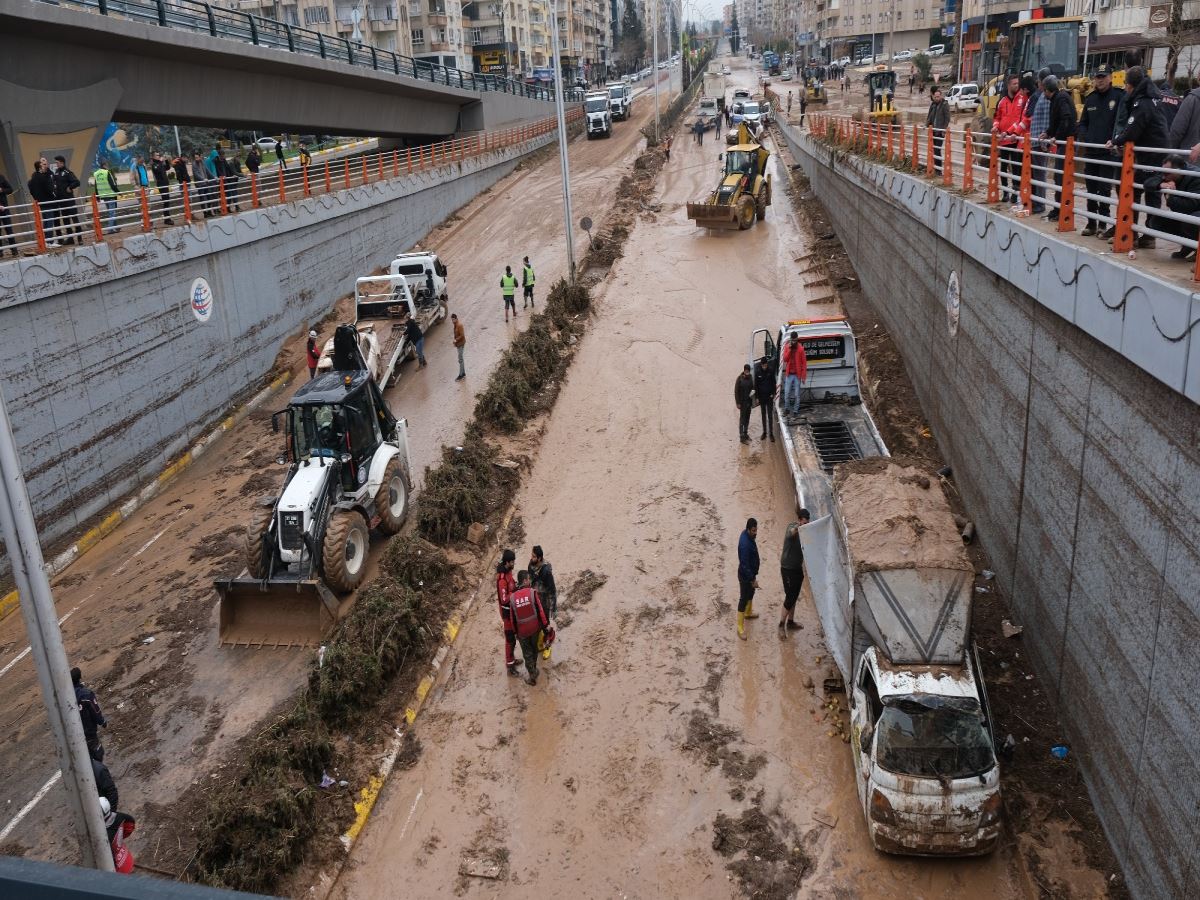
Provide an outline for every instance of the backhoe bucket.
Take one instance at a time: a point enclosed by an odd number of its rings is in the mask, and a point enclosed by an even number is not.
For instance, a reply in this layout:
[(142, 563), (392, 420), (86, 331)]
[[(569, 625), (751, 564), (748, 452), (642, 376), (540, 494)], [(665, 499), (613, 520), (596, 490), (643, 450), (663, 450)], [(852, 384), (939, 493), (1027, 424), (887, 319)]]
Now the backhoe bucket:
[(735, 207), (727, 204), (693, 203), (688, 202), (687, 207), (687, 215), (689, 219), (696, 221), (699, 226), (714, 229), (735, 230), (739, 228)]
[(219, 617), (219, 644), (224, 646), (281, 647), (302, 647), (317, 646), (332, 630), (337, 621), (339, 604), (332, 592), (319, 580), (305, 579), (265, 581), (246, 577), (214, 580), (214, 586), (220, 596)]

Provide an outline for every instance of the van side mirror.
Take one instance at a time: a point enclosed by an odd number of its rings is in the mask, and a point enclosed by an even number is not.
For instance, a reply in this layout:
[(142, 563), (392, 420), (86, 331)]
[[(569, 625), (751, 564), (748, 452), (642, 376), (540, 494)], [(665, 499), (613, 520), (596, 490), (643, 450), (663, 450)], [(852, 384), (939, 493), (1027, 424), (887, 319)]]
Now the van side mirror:
[(870, 753), (870, 747), (873, 736), (873, 727), (867, 726), (860, 732), (860, 749), (863, 753), (868, 754)]
[(724, 156), (723, 152), (718, 154), (718, 161), (723, 161)]

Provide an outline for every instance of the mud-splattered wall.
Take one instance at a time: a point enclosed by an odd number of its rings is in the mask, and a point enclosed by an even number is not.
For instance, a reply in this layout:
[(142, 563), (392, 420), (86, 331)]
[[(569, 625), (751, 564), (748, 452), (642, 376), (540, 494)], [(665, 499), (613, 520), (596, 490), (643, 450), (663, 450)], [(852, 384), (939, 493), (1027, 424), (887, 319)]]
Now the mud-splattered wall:
[[(784, 134), (826, 209), (863, 282), (864, 293), (892, 332), (927, 416), (1018, 619), (1040, 675), (1054, 696), (1099, 814), (1135, 896), (1153, 898), (1195, 896), (1200, 889), (1200, 669), (1194, 661), (1200, 642), (1200, 410), (1195, 401), (1200, 380), (1200, 307), (1188, 290), (1156, 280), (1112, 258), (1082, 250), (907, 175), (831, 152), (805, 135)], [(958, 283), (958, 308), (947, 296), (952, 272)]]
[[(67, 533), (152, 478), (240, 399), (262, 386), (285, 339), (329, 311), (334, 301), (352, 290), (354, 279), (411, 247), (434, 226), (511, 171), (523, 155), (554, 139), (552, 135), (456, 164), (451, 167), (196, 224), (34, 258), (0, 263), (0, 378), (11, 413), (32, 500), (44, 542)], [(193, 283), (203, 277), (211, 288), (211, 309), (193, 309)]]

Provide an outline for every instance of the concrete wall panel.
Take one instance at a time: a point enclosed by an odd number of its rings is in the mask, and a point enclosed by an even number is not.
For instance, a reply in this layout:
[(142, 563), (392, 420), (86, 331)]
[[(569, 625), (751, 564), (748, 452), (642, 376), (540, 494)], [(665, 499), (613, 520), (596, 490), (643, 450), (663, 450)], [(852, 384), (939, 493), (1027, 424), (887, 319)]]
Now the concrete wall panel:
[[(827, 146), (782, 128), (850, 253), (865, 289), (904, 354), (917, 393), (1018, 620), (1025, 626), (1022, 640), (1059, 712), (1101, 819), (1135, 896), (1161, 899), (1194, 895), (1200, 884), (1200, 794), (1195, 777), (1200, 757), (1200, 673), (1195, 661), (1200, 629), (1200, 411), (1195, 402), (1200, 352), (1193, 352), (1197, 302), (1186, 289), (1148, 278), (1119, 259), (1071, 246), (955, 197), (960, 209), (948, 231), (940, 188), (851, 157), (834, 158)], [(957, 265), (963, 287), (959, 335), (949, 339), (943, 305), (946, 275)]]

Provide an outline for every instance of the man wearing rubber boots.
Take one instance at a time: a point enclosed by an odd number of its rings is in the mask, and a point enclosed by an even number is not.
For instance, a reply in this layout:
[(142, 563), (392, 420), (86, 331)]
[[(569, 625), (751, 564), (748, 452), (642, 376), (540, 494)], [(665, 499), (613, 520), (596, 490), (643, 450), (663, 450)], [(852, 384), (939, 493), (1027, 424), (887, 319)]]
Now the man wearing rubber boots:
[(513, 573), (516, 556), (513, 550), (505, 549), (496, 568), (496, 587), (498, 604), (505, 640), (505, 664), (508, 674), (514, 677), (518, 675), (514, 653), (517, 637), (512, 618), (511, 597), (517, 588)]
[(522, 570), (517, 579), (518, 589), (510, 595), (511, 616), (517, 639), (520, 641), (523, 659), (526, 670), (526, 684), (536, 685), (538, 676), (539, 637), (543, 640), (546, 647), (553, 641), (553, 631), (549, 625), (549, 620), (538, 593), (529, 586), (529, 572)]
[(758, 586), (757, 577), (760, 563), (756, 540), (758, 524), (756, 518), (748, 518), (745, 529), (739, 538), (738, 549), (738, 567), (737, 574), (739, 585), (739, 597), (737, 619), (737, 634), (740, 639), (745, 640), (746, 636), (744, 626), (745, 620), (757, 618), (757, 614), (753, 612), (753, 596)]

